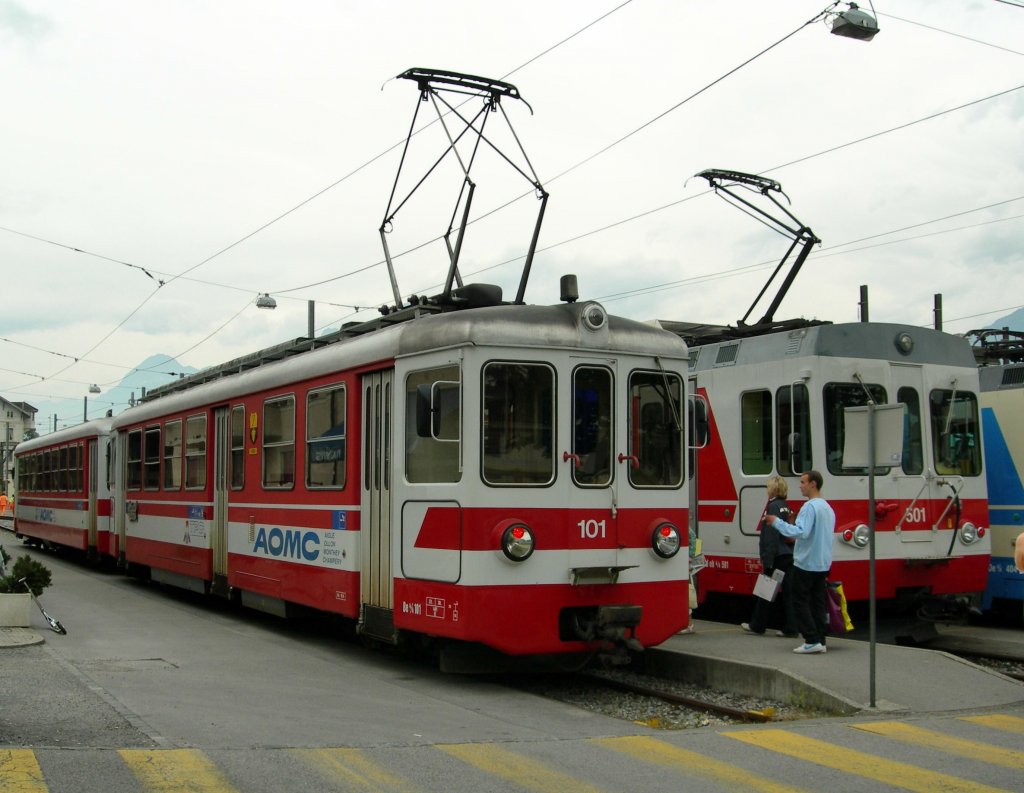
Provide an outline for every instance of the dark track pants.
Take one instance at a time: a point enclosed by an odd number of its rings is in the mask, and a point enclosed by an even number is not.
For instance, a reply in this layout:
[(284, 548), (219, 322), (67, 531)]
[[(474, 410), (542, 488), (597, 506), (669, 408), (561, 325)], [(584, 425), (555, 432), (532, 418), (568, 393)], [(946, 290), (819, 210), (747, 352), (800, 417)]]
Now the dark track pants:
[(792, 578), (793, 589), (792, 593), (794, 609), (799, 630), (808, 644), (825, 643), (827, 631), (827, 612), (826, 591), (828, 571), (820, 572), (806, 571), (794, 565), (788, 577)]

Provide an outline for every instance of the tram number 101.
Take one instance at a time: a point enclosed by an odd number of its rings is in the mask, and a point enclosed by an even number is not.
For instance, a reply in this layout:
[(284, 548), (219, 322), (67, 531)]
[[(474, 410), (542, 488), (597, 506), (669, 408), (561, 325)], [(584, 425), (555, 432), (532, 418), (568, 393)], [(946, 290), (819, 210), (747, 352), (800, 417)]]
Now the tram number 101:
[(606, 520), (600, 520), (590, 519), (588, 520), (580, 520), (577, 525), (579, 526), (581, 539), (594, 539), (606, 537)]

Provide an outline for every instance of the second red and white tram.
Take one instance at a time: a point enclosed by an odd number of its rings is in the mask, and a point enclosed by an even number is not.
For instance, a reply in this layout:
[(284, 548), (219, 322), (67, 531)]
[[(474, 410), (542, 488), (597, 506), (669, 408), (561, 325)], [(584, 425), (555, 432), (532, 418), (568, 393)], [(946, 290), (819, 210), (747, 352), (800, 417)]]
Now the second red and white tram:
[(817, 324), (796, 322), (776, 331), (745, 335), (741, 329), (664, 323), (691, 343), (690, 388), (709, 407), (710, 440), (699, 452), (694, 486), (699, 531), (708, 567), (698, 576), (701, 593), (750, 594), (760, 568), (757, 531), (766, 500), (766, 479), (776, 473), (788, 481), (792, 508), (801, 506), (796, 485), (801, 473), (816, 468), (824, 477), (823, 495), (837, 512), (831, 579), (842, 581), (848, 600), (868, 599), (868, 470), (844, 465), (845, 408), (867, 405), (868, 395), (877, 404), (904, 404), (902, 458), (899, 463), (875, 470), (877, 575), (876, 592), (878, 599), (921, 599), (921, 617), (947, 618), (978, 604), (986, 583), (990, 550), (978, 399), (979, 379), (971, 348), (964, 338), (919, 327), (881, 323)]

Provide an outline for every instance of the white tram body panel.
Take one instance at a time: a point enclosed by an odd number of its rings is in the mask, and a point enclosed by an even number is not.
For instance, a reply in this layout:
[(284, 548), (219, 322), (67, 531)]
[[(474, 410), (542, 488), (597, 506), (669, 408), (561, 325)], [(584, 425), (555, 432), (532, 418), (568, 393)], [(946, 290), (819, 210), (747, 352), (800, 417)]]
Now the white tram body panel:
[(577, 652), (617, 643), (655, 645), (688, 624), (685, 344), (673, 334), (606, 314), (596, 303), (545, 306), (507, 305), (442, 313), (410, 320), (233, 374), (181, 387), (128, 410), (115, 419), (117, 527), (127, 565), (148, 568), (153, 578), (189, 588), (240, 593), (244, 603), (282, 613), (289, 602), (356, 618), (367, 634), (389, 640), (404, 632), (479, 643), (509, 654)]
[(111, 501), (108, 483), (107, 448), (112, 419), (102, 418), (19, 443), (15, 450), (19, 493), (15, 508), (15, 532), (29, 541), (67, 546), (88, 552), (92, 556), (116, 559), (119, 551), (111, 526)]
[(814, 468), (824, 475), (822, 495), (837, 512), (831, 580), (843, 582), (847, 599), (868, 599), (868, 470), (844, 468), (844, 408), (866, 405), (869, 390), (876, 404), (904, 403), (903, 456), (899, 464), (875, 470), (877, 597), (978, 595), (984, 588), (990, 551), (978, 403), (979, 381), (970, 347), (964, 339), (924, 328), (881, 323), (815, 324), (760, 336), (727, 340), (691, 348), (691, 389), (708, 401), (711, 425), (708, 444), (698, 451), (697, 480), (698, 528), (709, 567), (698, 576), (701, 592), (749, 594), (759, 571), (758, 528), (766, 501), (766, 479), (774, 473), (785, 477), (794, 513), (801, 505), (798, 486), (800, 473)]

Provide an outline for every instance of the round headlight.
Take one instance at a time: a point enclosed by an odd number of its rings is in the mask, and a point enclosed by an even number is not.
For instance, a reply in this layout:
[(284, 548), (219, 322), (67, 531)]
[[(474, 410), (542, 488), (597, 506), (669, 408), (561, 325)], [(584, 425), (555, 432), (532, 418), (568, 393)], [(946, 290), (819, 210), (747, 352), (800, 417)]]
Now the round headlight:
[(677, 554), (681, 546), (681, 540), (679, 531), (672, 523), (662, 523), (655, 528), (652, 534), (652, 549), (659, 557), (667, 559), (672, 557)]
[(607, 322), (607, 315), (603, 307), (596, 303), (589, 303), (582, 309), (582, 320), (584, 325), (590, 330), (595, 331), (599, 330), (605, 326)]
[(529, 528), (522, 524), (514, 524), (504, 530), (501, 540), (501, 547), (504, 554), (509, 560), (517, 562), (527, 560), (534, 550), (534, 538)]
[(901, 354), (906, 355), (910, 354), (912, 352), (914, 345), (914, 341), (911, 335), (906, 332), (900, 332), (895, 338), (894, 342), (897, 349)]
[(862, 548), (868, 544), (870, 536), (870, 529), (866, 524), (861, 524), (856, 527), (853, 533), (852, 541), (857, 547)]
[(975, 542), (979, 539), (978, 528), (971, 522), (967, 521), (959, 528), (959, 535), (962, 543), (968, 545)]

